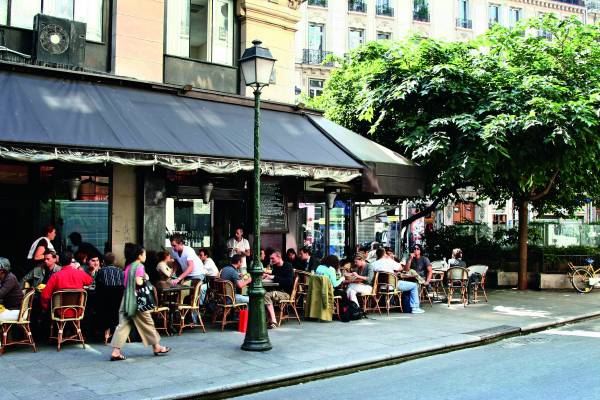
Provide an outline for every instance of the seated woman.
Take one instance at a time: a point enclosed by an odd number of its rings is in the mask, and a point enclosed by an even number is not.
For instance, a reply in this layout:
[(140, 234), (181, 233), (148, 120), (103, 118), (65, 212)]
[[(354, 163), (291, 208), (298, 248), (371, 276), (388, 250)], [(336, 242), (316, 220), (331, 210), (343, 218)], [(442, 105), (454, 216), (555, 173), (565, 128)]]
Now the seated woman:
[(169, 265), (174, 261), (168, 252), (164, 251), (157, 252), (158, 262), (156, 268), (158, 275), (157, 287), (158, 285), (162, 288), (167, 288), (171, 286), (171, 282), (174, 272), (173, 268)]
[(24, 296), (18, 281), (14, 274), (10, 272), (11, 270), (9, 259), (0, 256), (0, 303), (3, 307), (3, 311), (0, 311), (0, 321), (4, 321), (17, 320)]
[(327, 276), (329, 280), (333, 286), (335, 295), (341, 295), (341, 284), (344, 280), (344, 276), (342, 274), (338, 279), (337, 275), (339, 267), (339, 258), (334, 255), (329, 255), (321, 260), (321, 265), (319, 265), (315, 271), (315, 275), (320, 275)]
[(448, 260), (448, 263), (449, 267), (461, 267), (466, 268), (466, 262), (462, 260), (463, 254), (461, 249), (459, 248), (454, 248), (452, 252), (452, 256), (450, 260)]
[(286, 253), (286, 256), (285, 261), (290, 263), (294, 269), (300, 269), (300, 261), (295, 250), (293, 248), (289, 248)]

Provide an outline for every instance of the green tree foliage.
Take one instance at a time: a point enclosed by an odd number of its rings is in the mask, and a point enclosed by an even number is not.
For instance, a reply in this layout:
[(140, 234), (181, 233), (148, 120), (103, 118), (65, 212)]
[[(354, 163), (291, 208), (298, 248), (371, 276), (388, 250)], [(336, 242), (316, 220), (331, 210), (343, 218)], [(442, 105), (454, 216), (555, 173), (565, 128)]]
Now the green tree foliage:
[[(428, 175), (428, 191), (435, 205), (452, 195), (458, 187), (472, 186), (480, 196), (499, 202), (513, 197), (519, 210), (520, 221), (527, 221), (530, 206), (541, 212), (572, 212), (588, 198), (600, 199), (600, 139), (598, 110), (600, 105), (600, 31), (598, 27), (583, 24), (575, 19), (562, 20), (548, 14), (542, 19), (530, 20), (512, 30), (497, 25), (481, 38), (468, 43), (447, 43), (416, 37), (400, 42), (372, 42), (359, 49), (332, 74), (320, 99), (313, 104), (325, 110), (327, 117), (349, 128), (411, 157), (426, 168)], [(520, 224), (519, 238), (520, 262), (520, 288), (526, 288), (527, 252), (527, 222)], [(548, 35), (537, 35), (542, 30)]]

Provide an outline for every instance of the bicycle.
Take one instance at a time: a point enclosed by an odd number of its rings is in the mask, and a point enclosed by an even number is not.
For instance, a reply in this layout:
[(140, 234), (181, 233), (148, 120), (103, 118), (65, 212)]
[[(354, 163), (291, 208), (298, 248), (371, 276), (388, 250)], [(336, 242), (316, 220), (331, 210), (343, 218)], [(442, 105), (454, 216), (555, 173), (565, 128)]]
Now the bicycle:
[(593, 265), (594, 259), (587, 259), (586, 261), (589, 265), (581, 266), (575, 266), (570, 262), (567, 263), (571, 270), (572, 271), (568, 273), (570, 281), (575, 290), (581, 293), (588, 293), (592, 291), (596, 285), (600, 284), (600, 278), (596, 276), (600, 273), (600, 267), (595, 269)]

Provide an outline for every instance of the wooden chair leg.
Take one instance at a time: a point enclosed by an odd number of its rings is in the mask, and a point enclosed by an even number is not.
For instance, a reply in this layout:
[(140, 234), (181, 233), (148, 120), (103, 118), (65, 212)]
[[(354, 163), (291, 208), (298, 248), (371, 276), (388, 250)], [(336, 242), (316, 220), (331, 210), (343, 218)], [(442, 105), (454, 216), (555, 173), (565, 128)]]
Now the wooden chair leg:
[(63, 339), (64, 325), (66, 324), (63, 322), (57, 322), (58, 335), (57, 338), (58, 343), (57, 344), (57, 351), (59, 351), (61, 350), (61, 346)]
[(188, 310), (186, 309), (184, 310), (179, 312), (180, 315), (179, 328), (178, 336), (181, 336), (185, 325), (185, 317), (187, 316)]
[(296, 316), (296, 318), (298, 322), (299, 325), (301, 325), (301, 321), (298, 313), (297, 308), (295, 305), (292, 305), (292, 308)]
[(224, 327), (226, 324), (227, 318), (228, 312), (229, 314), (229, 310), (228, 308), (224, 308), (223, 311), (223, 315), (221, 323), (221, 331), (224, 331)]
[(34, 352), (37, 352), (36, 346), (34, 341), (32, 337), (32, 333), (29, 325), (28, 323), (26, 324), (22, 324), (21, 326), (26, 336), (30, 346), (32, 346)]
[(81, 321), (77, 320), (79, 321), (74, 321), (75, 323), (78, 337), (82, 344), (83, 349), (85, 349), (85, 341), (82, 333), (81, 326)]
[(287, 304), (285, 303), (280, 303), (279, 306), (279, 316), (278, 327), (280, 327), (283, 319), (284, 313), (284, 311), (287, 311)]

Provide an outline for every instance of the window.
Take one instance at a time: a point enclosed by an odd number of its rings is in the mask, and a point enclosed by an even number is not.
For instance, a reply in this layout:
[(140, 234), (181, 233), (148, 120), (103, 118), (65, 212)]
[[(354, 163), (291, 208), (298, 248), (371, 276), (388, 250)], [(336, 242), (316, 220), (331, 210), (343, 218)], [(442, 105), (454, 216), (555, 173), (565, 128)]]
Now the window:
[(323, 80), (315, 79), (309, 79), (309, 97), (311, 98), (319, 96), (322, 94), (323, 90), (324, 81)]
[(313, 6), (327, 7), (327, 0), (308, 0), (308, 5)]
[(212, 225), (211, 220), (212, 210), (211, 203), (205, 204), (201, 199), (183, 199), (167, 198), (165, 207), (166, 217), (165, 247), (171, 247), (169, 236), (175, 233), (182, 235), (189, 246), (197, 248), (202, 247), (208, 247), (212, 246), (211, 239)]
[(522, 9), (518, 8), (513, 8), (511, 7), (509, 11), (509, 26), (513, 29), (522, 18)]
[(349, 50), (352, 50), (358, 47), (364, 43), (364, 30), (362, 29), (350, 28), (349, 33)]
[(315, 50), (322, 51), (324, 48), (325, 31), (325, 27), (323, 24), (309, 23), (308, 38), (308, 46), (310, 50)]
[(413, 20), (417, 21), (428, 22), (429, 20), (429, 0), (413, 0)]
[(382, 32), (378, 31), (377, 34), (377, 40), (390, 40), (391, 38), (391, 33), (387, 32)]
[(468, 29), (472, 29), (472, 22), (470, 18), (470, 5), (468, 0), (458, 0), (458, 10), (457, 27)]
[(489, 7), (489, 24), (490, 28), (493, 24), (500, 24), (501, 22), (501, 6), (496, 4), (490, 4)]
[(167, 4), (166, 33), (167, 38), (166, 49), (167, 54), (182, 57), (228, 65), (233, 65), (234, 42), (233, 37), (234, 31), (233, 0), (169, 0)]
[(5, 25), (7, 24), (8, 10), (8, 0), (0, 0), (0, 25)]
[(0, 24), (7, 24), (11, 26), (27, 29), (33, 29), (33, 24), (34, 16), (39, 13), (43, 13), (52, 16), (83, 22), (87, 24), (86, 39), (92, 41), (101, 42), (103, 38), (103, 0), (44, 0), (42, 10), (42, 2), (39, 0), (12, 0), (10, 3), (10, 12), (8, 12), (8, 0), (0, 0)]

